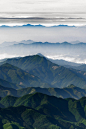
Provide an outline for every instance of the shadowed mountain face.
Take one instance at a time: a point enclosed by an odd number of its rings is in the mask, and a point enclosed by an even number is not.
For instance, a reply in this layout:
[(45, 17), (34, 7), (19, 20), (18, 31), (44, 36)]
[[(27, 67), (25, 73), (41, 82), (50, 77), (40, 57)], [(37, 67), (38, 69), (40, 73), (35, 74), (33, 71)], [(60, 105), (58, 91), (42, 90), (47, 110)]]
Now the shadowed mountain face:
[[(14, 83), (14, 85), (18, 85), (14, 88), (21, 88), (33, 86), (37, 86), (35, 87), (40, 86), (41, 87), (45, 85), (47, 88), (47, 84), (48, 86), (50, 85), (45, 83), (42, 81), (37, 77), (32, 74), (30, 74), (27, 72), (26, 72), (23, 70), (17, 67), (7, 63), (6, 63), (0, 66), (0, 78), (5, 80), (6, 81), (11, 82), (9, 83)], [(3, 83), (2, 84), (3, 86)], [(4, 85), (5, 87), (5, 84)]]
[(8, 95), (10, 95), (17, 96), (18, 98), (17, 91), (17, 90), (12, 88), (4, 87), (0, 85), (0, 97), (4, 97)]
[(86, 96), (86, 90), (84, 89), (82, 89), (73, 85), (71, 85), (69, 86), (61, 89), (59, 88), (44, 88), (36, 87), (38, 88), (34, 87), (36, 88), (32, 87), (26, 88), (25, 89), (21, 89), (17, 90), (17, 94), (20, 96), (22, 96), (26, 94), (31, 94), (37, 92), (43, 93), (48, 95), (64, 98), (72, 98), (79, 99), (84, 96)]
[(0, 85), (5, 87), (10, 88), (18, 89), (22, 87), (22, 88), (24, 87), (15, 83), (11, 83), (5, 80), (1, 79), (0, 80)]
[[(63, 129), (76, 129), (74, 128), (81, 129), (85, 129), (86, 125), (86, 111), (85, 107), (86, 99), (85, 97), (80, 99), (81, 100), (69, 99), (65, 99), (57, 98), (53, 96), (49, 96), (44, 94), (39, 93), (35, 93), (35, 94), (26, 95), (22, 97), (18, 98), (17, 97), (7, 96), (1, 99), (0, 102), (0, 107), (6, 107), (3, 109), (4, 108), (0, 108), (0, 113), (1, 117), (0, 120), (1, 128), (4, 127), (6, 128), (6, 126), (20, 127), (24, 127), (26, 129), (30, 128), (31, 129), (37, 128), (38, 129), (42, 128), (45, 129), (51, 129), (53, 128), (60, 129), (60, 127)], [(13, 106), (14, 107), (9, 107), (9, 106)]]
[(73, 84), (79, 87), (84, 88), (86, 87), (86, 75), (84, 71), (76, 70), (75, 70), (71, 68), (69, 68), (69, 69), (62, 66), (60, 66), (56, 64), (53, 63), (44, 57), (37, 55), (33, 55), (35, 56), (28, 56), (17, 59), (15, 58), (11, 59), (7, 59), (4, 63), (8, 63), (12, 65), (14, 65), (24, 70), (30, 74), (31, 74), (38, 77), (39, 78), (43, 81), (51, 85), (53, 86), (51, 87), (65, 87), (71, 84)]
[(20, 89), (17, 90), (12, 88), (4, 87), (0, 85), (0, 97), (4, 97), (8, 95), (11, 95), (17, 97), (22, 96), (28, 94), (32, 94), (38, 92), (43, 93), (48, 95), (53, 96), (64, 98), (72, 98), (79, 99), (84, 96), (86, 96), (86, 90), (84, 89), (79, 88), (73, 85), (71, 85), (67, 87), (61, 89), (59, 88), (45, 88), (35, 87), (31, 87)]

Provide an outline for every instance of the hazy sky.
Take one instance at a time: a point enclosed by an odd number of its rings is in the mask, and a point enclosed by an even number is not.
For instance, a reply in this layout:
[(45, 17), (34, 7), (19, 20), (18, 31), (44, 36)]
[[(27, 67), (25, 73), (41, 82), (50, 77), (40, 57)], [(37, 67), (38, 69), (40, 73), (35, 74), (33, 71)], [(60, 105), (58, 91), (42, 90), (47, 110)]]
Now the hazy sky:
[[(70, 42), (78, 40), (86, 43), (86, 0), (0, 0), (0, 26), (4, 25), (8, 25), (11, 26), (18, 25), (22, 27), (0, 27), (0, 44), (6, 41), (7, 42), (11, 42), (15, 41), (18, 42), (22, 40), (30, 40), (37, 41), (46, 42), (46, 41), (54, 43), (57, 42), (62, 42), (66, 41)], [(73, 25), (78, 27), (76, 27), (52, 27), (26, 27), (22, 26), (25, 24), (35, 24), (33, 25), (41, 24), (46, 26), (59, 25)], [(0, 58), (2, 58), (14, 56), (15, 55), (7, 55), (5, 52), (4, 55), (0, 55)], [(73, 59), (68, 57), (67, 59), (70, 61), (70, 60), (74, 61), (76, 60), (75, 58)], [(64, 59), (67, 57), (62, 57), (60, 58)]]
[[(34, 26), (36, 27), (31, 27), (25, 26), (27, 27), (22, 26), (20, 27), (0, 27), (0, 44), (4, 42), (7, 44), (8, 41), (8, 43), (11, 42), (16, 41), (15, 43), (16, 45), (16, 42), (20, 43), (20, 41), (25, 40), (29, 40), (45, 42), (49, 42), (54, 43), (59, 42), (63, 42), (65, 41), (75, 43), (79, 43), (78, 41), (82, 42), (86, 43), (86, 26), (80, 27), (69, 27), (65, 26), (51, 27), (40, 27)], [(38, 52), (35, 50), (38, 48), (34, 48), (34, 46), (32, 49), (28, 49), (22, 52), (25, 57), (25, 55), (34, 54), (32, 53), (36, 54), (38, 53), (45, 52), (41, 54), (46, 54), (44, 55), (50, 58), (57, 59), (65, 59), (63, 60), (79, 63), (86, 63), (86, 57), (85, 53), (82, 47), (82, 51), (81, 51), (77, 53), (77, 51), (74, 52), (73, 50), (66, 51), (60, 50), (61, 51), (57, 50), (55, 51), (54, 49), (50, 50), (50, 53), (45, 49), (41, 51), (40, 48)], [(1, 53), (1, 49), (0, 51), (0, 59), (7, 58), (15, 57), (17, 56), (21, 56), (21, 53), (20, 55), (22, 48), (21, 50), (21, 46), (20, 49), (18, 48), (15, 49), (15, 53), (12, 53), (10, 48), (10, 51), (7, 47), (8, 53), (3, 49)], [(77, 41), (78, 42), (71, 42), (73, 41)], [(19, 53), (16, 52), (17, 49)], [(10, 53), (12, 54), (9, 54)]]
[(0, 0), (0, 12), (86, 12), (86, 0)]
[(54, 43), (52, 42), (62, 42), (67, 41), (69, 42), (78, 40), (82, 42), (85, 42), (86, 44), (86, 27), (65, 27), (67, 26), (61, 27), (63, 26), (57, 27), (26, 27), (28, 26), (24, 27), (20, 26), (22, 27), (0, 27), (0, 43), (4, 42), (5, 41), (9, 42), (14, 41), (18, 41), (18, 42), (22, 40), (28, 40), (39, 41), (46, 42), (46, 41)]
[[(70, 25), (86, 25), (86, 0), (0, 0), (0, 26), (2, 25), (14, 25), (33, 24), (52, 25), (57, 25), (61, 24)], [(0, 27), (0, 43), (4, 42), (5, 41), (17, 41), (26, 40), (30, 39), (36, 41), (41, 41), (46, 42), (44, 41), (54, 42), (73, 41), (77, 40), (81, 41), (86, 42), (86, 27), (78, 28), (79, 27), (74, 28), (68, 27), (44, 28), (36, 28), (22, 27), (16, 28), (18, 27), (8, 28), (2, 28)]]

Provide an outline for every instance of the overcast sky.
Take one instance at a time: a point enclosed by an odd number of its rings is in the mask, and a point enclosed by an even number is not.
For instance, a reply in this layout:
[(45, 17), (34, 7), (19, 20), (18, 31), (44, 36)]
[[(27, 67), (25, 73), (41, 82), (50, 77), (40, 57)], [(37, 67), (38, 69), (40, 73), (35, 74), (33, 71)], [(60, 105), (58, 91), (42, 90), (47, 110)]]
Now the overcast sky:
[(0, 12), (86, 12), (86, 0), (0, 0)]
[(86, 25), (86, 0), (0, 0), (0, 26), (1, 24), (5, 25), (6, 23), (13, 24), (46, 24), (52, 24), (56, 25), (61, 24), (70, 24), (75, 25), (77, 24), (82, 25)]

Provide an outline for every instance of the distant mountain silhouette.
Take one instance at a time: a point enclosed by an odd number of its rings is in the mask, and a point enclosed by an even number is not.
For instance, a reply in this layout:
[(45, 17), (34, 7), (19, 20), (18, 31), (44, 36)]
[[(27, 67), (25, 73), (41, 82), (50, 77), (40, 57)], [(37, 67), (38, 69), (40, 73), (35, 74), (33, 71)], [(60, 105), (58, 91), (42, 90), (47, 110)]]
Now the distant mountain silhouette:
[(2, 54), (2, 56), (4, 59), (3, 55), (5, 54), (7, 59), (11, 54), (14, 58), (15, 55), (16, 57), (23, 56), (34, 55), (38, 53), (40, 53), (44, 55), (53, 59), (55, 58), (56, 59), (62, 59), (66, 61), (78, 62), (78, 63), (80, 62), (85, 63), (86, 47), (86, 43), (81, 42), (77, 44), (73, 44), (66, 42), (60, 43), (56, 42), (58, 43), (43, 42), (45, 43), (41, 42), (36, 42), (29, 40), (25, 41), (17, 42), (12, 42), (8, 43), (6, 42), (1, 44), (0, 50), (0, 54)]

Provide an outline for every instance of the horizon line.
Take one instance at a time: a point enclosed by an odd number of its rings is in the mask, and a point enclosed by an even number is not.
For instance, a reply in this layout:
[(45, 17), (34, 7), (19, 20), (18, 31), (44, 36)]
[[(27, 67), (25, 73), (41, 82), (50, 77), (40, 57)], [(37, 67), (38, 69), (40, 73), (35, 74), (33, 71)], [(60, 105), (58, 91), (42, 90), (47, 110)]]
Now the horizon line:
[(55, 27), (86, 27), (86, 25), (82, 24), (30, 24), (16, 23), (10, 23), (12, 24), (7, 23), (5, 24), (0, 24), (0, 27), (4, 28), (5, 27), (44, 27), (48, 28)]

